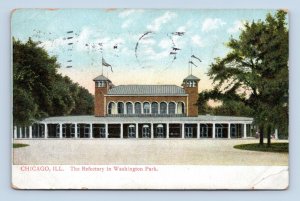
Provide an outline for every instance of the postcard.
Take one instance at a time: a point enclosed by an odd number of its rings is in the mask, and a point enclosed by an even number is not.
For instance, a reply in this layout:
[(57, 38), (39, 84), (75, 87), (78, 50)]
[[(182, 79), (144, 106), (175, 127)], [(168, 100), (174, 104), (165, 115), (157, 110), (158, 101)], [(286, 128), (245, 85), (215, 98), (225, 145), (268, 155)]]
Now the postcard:
[(289, 24), (287, 11), (271, 9), (234, 9), (230, 10), (198, 9), (15, 9), (11, 15), (12, 74), (13, 101), (11, 133), (12, 143), (12, 187), (16, 189), (159, 189), (245, 190), (266, 189), (283, 190), (289, 186), (288, 122), (289, 81), (288, 76), (288, 40)]

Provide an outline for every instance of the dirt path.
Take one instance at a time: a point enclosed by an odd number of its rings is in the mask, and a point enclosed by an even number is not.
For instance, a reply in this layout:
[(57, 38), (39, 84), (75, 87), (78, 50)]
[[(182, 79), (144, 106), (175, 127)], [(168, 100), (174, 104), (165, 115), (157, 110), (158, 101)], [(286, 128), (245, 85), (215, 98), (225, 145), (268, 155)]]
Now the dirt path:
[(159, 140), (127, 139), (113, 139), (105, 140), (97, 139), (71, 140), (65, 139), (49, 140), (37, 140), (16, 140), (13, 142), (29, 144), (30, 146), (22, 148), (13, 149), (13, 163), (19, 165), (23, 164), (32, 165), (36, 164), (61, 165), (78, 165), (82, 164), (107, 165), (121, 164), (136, 165), (150, 165), (154, 164), (159, 165), (250, 165), (288, 165), (288, 153), (269, 153), (234, 149), (233, 146), (237, 144), (250, 143), (255, 143), (258, 141), (253, 139), (247, 140), (236, 140), (232, 139), (216, 140), (209, 139), (197, 140), (184, 140), (178, 139), (174, 140), (168, 139)]

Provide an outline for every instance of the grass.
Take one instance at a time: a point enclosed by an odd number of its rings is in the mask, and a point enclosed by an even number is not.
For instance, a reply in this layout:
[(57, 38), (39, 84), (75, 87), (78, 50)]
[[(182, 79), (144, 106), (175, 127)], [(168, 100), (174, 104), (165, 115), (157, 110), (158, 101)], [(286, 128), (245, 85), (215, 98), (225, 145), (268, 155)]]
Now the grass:
[(13, 148), (19, 148), (29, 146), (28, 144), (14, 143), (13, 144)]
[(234, 148), (238, 149), (254, 151), (269, 152), (275, 152), (284, 153), (288, 153), (289, 151), (288, 146), (289, 148), (289, 143), (271, 143), (271, 146), (269, 147), (265, 144), (261, 145), (257, 143), (254, 143), (250, 144), (245, 144), (235, 145)]

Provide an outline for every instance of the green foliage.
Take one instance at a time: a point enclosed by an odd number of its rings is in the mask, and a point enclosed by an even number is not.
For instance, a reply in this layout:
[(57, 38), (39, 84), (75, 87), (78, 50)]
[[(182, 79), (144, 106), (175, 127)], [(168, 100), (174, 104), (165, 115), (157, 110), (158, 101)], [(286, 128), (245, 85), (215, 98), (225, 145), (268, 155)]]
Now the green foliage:
[(20, 148), (24, 147), (29, 146), (28, 144), (14, 143), (13, 144), (13, 148)]
[[(199, 96), (199, 111), (202, 111), (237, 115), (242, 114), (255, 117), (255, 123), (261, 127), (263, 125), (269, 125), (273, 128), (278, 128), (280, 132), (287, 136), (288, 134), (288, 30), (286, 22), (286, 11), (279, 10), (274, 16), (268, 14), (265, 21), (247, 22), (238, 39), (231, 38), (227, 45), (230, 51), (224, 58), (216, 58), (214, 63), (211, 64), (208, 74), (213, 81), (214, 85), (214, 89), (210, 91), (204, 91)], [(218, 108), (214, 108), (208, 107), (206, 103), (200, 103), (201, 100), (206, 102), (211, 99), (220, 101), (224, 104)]]
[(251, 144), (247, 144), (235, 145), (234, 148), (238, 149), (254, 151), (271, 152), (277, 152), (288, 153), (289, 151), (289, 143), (271, 143), (271, 145), (270, 146), (266, 145), (262, 145), (255, 143)]
[(72, 82), (69, 77), (64, 77), (57, 72), (59, 66), (55, 57), (50, 57), (44, 49), (40, 47), (38, 42), (35, 42), (30, 39), (25, 43), (13, 39), (13, 113), (14, 125), (28, 125), (37, 120), (50, 116), (58, 116), (72, 114), (92, 114), (93, 108), (93, 97), (87, 90)]

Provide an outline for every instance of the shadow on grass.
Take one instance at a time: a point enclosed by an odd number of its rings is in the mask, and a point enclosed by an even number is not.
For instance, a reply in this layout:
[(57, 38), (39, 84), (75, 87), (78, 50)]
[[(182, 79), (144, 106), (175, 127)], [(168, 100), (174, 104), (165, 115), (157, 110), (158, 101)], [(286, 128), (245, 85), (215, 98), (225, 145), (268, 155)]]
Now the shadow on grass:
[(269, 152), (274, 152), (287, 153), (289, 152), (288, 145), (289, 147), (289, 143), (271, 143), (271, 146), (269, 147), (265, 144), (261, 145), (257, 143), (253, 143), (251, 144), (245, 144), (235, 145), (234, 148), (238, 149), (254, 151)]
[(19, 148), (29, 146), (28, 144), (14, 143), (13, 144), (13, 148)]

